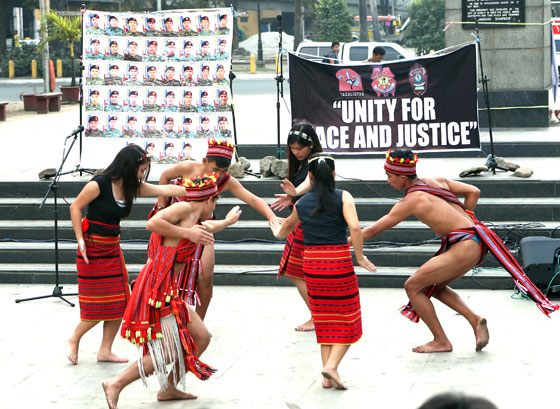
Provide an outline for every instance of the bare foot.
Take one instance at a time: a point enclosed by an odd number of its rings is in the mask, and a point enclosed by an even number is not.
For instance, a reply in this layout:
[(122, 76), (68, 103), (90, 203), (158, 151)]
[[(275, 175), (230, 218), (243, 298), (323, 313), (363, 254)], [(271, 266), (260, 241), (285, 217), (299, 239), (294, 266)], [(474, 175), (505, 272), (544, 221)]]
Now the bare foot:
[(309, 320), (295, 328), (296, 331), (302, 331), (300, 332), (310, 331), (314, 331), (315, 329), (314, 323), (312, 318), (309, 319)]
[(348, 388), (342, 381), (338, 374), (336, 370), (334, 369), (323, 368), (322, 373), (323, 376), (327, 379), (331, 381), (333, 385), (336, 389), (347, 390)]
[(111, 352), (107, 353), (103, 353), (99, 352), (97, 356), (97, 361), (100, 362), (110, 362), (123, 363), (127, 363), (129, 359), (120, 357), (115, 354)]
[(476, 351), (480, 351), (488, 344), (489, 340), (489, 332), (487, 326), (487, 322), (485, 318), (480, 318), (475, 328), (476, 346)]
[(431, 341), (423, 345), (418, 346), (412, 349), (413, 352), (422, 353), (445, 352), (451, 352), (453, 349), (451, 343), (447, 342), (440, 343), (442, 342)]
[(78, 361), (78, 356), (79, 342), (76, 342), (68, 338), (67, 343), (67, 356), (68, 360), (74, 365), (77, 365)]
[(183, 392), (174, 387), (171, 387), (166, 390), (159, 390), (157, 396), (157, 401), (178, 400), (197, 399), (197, 396), (193, 395), (189, 393)]
[(118, 387), (115, 386), (113, 380), (108, 380), (110, 381), (103, 381), (102, 384), (105, 393), (106, 399), (109, 409), (117, 409), (117, 403), (120, 391)]
[(322, 387), (325, 388), (331, 388), (333, 387), (332, 382), (328, 379), (324, 377), (323, 376)]

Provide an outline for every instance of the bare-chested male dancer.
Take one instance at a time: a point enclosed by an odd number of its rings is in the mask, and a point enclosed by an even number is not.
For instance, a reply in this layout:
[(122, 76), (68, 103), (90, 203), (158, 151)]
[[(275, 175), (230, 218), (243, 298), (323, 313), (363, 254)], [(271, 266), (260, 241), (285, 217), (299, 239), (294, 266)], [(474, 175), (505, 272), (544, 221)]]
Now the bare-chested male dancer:
[[(559, 309), (558, 305), (551, 303), (530, 281), (516, 261), (493, 232), (475, 218), (473, 211), (477, 203), (480, 193), (477, 187), (443, 178), (431, 179), (419, 179), (416, 174), (416, 165), (419, 158), (409, 150), (393, 150), (387, 154), (385, 165), (388, 183), (397, 190), (406, 190), (405, 197), (394, 206), (389, 213), (367, 228), (363, 229), (364, 241), (396, 225), (409, 216), (414, 216), (429, 227), (437, 234), (442, 236), (442, 246), (436, 255), (420, 267), (404, 284), (410, 303), (400, 311), (403, 315), (416, 322), (421, 318), (432, 332), (434, 339), (430, 342), (413, 348), (414, 352), (422, 353), (435, 352), (450, 352), (453, 348), (438, 319), (430, 297), (433, 296), (466, 318), (473, 328), (476, 340), (476, 351), (480, 351), (487, 345), (489, 338), (486, 320), (472, 311), (456, 293), (448, 285), (482, 262), (486, 253), (489, 249), (513, 277), (518, 288), (537, 303), (537, 307), (546, 314)], [(460, 202), (457, 196), (464, 197), (464, 203)]]

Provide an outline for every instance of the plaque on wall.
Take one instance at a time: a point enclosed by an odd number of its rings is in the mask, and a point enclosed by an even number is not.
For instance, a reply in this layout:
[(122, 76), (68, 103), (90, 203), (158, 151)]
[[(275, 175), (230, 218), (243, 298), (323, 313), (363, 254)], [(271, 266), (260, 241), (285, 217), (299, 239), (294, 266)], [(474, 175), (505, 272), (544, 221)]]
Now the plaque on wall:
[(463, 28), (473, 28), (478, 20), (479, 24), (479, 28), (501, 28), (524, 27), (523, 25), (515, 23), (525, 23), (525, 0), (462, 0), (462, 21), (470, 23), (463, 24)]

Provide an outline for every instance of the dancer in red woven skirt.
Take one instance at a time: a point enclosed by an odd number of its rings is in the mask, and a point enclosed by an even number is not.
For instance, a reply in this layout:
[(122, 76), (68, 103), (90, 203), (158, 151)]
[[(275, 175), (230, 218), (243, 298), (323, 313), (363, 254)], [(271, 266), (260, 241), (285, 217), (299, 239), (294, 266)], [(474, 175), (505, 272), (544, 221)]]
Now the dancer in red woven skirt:
[[(270, 221), (278, 219), (274, 213), (264, 200), (251, 193), (236, 179), (230, 175), (228, 171), (236, 146), (224, 140), (216, 140), (210, 139), (208, 143), (208, 148), (206, 156), (201, 162), (193, 161), (183, 161), (165, 170), (160, 177), (160, 184), (166, 184), (170, 183), (181, 184), (184, 179), (200, 176), (205, 173), (216, 173), (219, 177), (217, 184), (219, 192), (227, 191), (256, 210)], [(205, 246), (198, 246), (197, 255), (201, 258), (202, 268), (199, 275), (195, 276), (192, 271), (187, 273), (192, 278), (188, 284), (187, 301), (190, 305), (196, 305), (196, 311), (204, 321), (213, 293), (213, 274), (215, 262), (214, 245), (212, 243)], [(179, 197), (168, 198), (160, 197), (149, 217), (170, 204), (183, 199)], [(152, 252), (149, 245), (148, 254)]]
[[(271, 208), (276, 211), (281, 211), (289, 207), (291, 211), (294, 205), (302, 196), (310, 190), (311, 184), (308, 174), (308, 160), (311, 155), (323, 151), (314, 128), (307, 124), (300, 123), (293, 126), (288, 135), (287, 145), (288, 171), (288, 177), (282, 182), (281, 187), (286, 194), (276, 194), (277, 200), (271, 204)], [(303, 254), (304, 242), (302, 229), (299, 223), (287, 237), (279, 268), (278, 277), (285, 275), (296, 287), (301, 297), (309, 309), (309, 301), (303, 273)], [(295, 331), (314, 331), (314, 324), (311, 317), (309, 320), (296, 327)]]
[[(128, 275), (119, 245), (120, 229), (120, 220), (127, 217), (130, 213), (134, 198), (138, 196), (185, 195), (185, 187), (171, 185), (161, 186), (146, 183), (149, 172), (150, 163), (145, 150), (136, 145), (129, 145), (119, 152), (109, 167), (93, 178), (83, 189), (70, 207), (72, 223), (78, 244), (77, 260), (78, 287), (80, 307), (80, 321), (67, 343), (67, 356), (71, 363), (77, 365), (79, 344), (83, 335), (100, 322), (104, 321), (102, 342), (97, 357), (97, 361), (120, 362), (128, 362), (126, 358), (119, 357), (112, 352), (112, 345), (119, 328), (129, 296)], [(82, 221), (82, 210), (87, 207), (87, 215)]]
[[(405, 197), (392, 207), (390, 212), (368, 227), (363, 230), (363, 239), (367, 240), (396, 225), (409, 216), (413, 216), (429, 227), (437, 234), (442, 236), (442, 245), (437, 254), (421, 266), (404, 284), (410, 303), (401, 308), (401, 313), (412, 321), (417, 323), (420, 317), (432, 333), (434, 340), (412, 349), (416, 353), (450, 352), (453, 348), (437, 316), (431, 298), (435, 298), (465, 317), (474, 330), (476, 351), (482, 350), (490, 340), (486, 319), (473, 312), (449, 285), (482, 262), (487, 252), (491, 252), (508, 272), (513, 276), (516, 287), (525, 295), (533, 300), (541, 311), (547, 315), (559, 308), (557, 304), (551, 303), (530, 280), (498, 236), (475, 217), (473, 212), (477, 204), (480, 192), (475, 186), (442, 178), (429, 179), (417, 177), (416, 170), (418, 156), (409, 150), (394, 150), (386, 153), (385, 169), (388, 183), (396, 190), (405, 190)], [(459, 200), (458, 196), (464, 197), (464, 203)]]
[(200, 267), (200, 261), (193, 258), (202, 232), (215, 233), (236, 222), (241, 214), (238, 206), (234, 207), (223, 220), (207, 220), (214, 210), (218, 196), (215, 175), (204, 175), (199, 178), (184, 180), (187, 201), (178, 202), (159, 212), (148, 221), (147, 228), (155, 233), (155, 258), (149, 260), (138, 276), (123, 319), (121, 335), (138, 347), (138, 361), (116, 377), (102, 383), (109, 408), (116, 408), (119, 395), (123, 388), (141, 377), (145, 385), (147, 375), (155, 372), (161, 388), (157, 395), (157, 400), (196, 399), (194, 395), (177, 389), (178, 382), (185, 388), (185, 376), (188, 370), (201, 380), (207, 380), (215, 370), (198, 359), (210, 343), (210, 334), (202, 321), (193, 308), (186, 303), (181, 293), (184, 267), (188, 264)]
[(357, 280), (352, 263), (351, 253), (346, 237), (347, 228), (349, 227), (357, 262), (369, 271), (375, 271), (375, 267), (362, 253), (362, 236), (353, 198), (349, 193), (335, 188), (335, 163), (333, 158), (324, 154), (313, 154), (309, 160), (309, 170), (313, 189), (296, 203), (294, 211), (282, 225), (274, 222), (273, 229), (276, 237), (283, 238), (301, 222), (305, 245), (303, 267), (312, 316), (315, 326), (317, 341), (321, 346), (323, 387), (328, 388), (333, 386), (338, 389), (348, 389), (338, 374), (338, 366), (351, 345), (359, 340), (362, 334), (360, 298)]

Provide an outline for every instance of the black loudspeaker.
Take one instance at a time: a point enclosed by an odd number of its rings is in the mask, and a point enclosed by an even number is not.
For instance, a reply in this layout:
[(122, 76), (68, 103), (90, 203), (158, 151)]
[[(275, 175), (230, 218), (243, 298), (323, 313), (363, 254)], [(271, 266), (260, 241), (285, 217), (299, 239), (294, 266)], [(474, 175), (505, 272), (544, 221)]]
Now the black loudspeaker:
[(550, 285), (555, 285), (548, 292), (547, 296), (555, 296), (554, 298), (560, 297), (560, 274), (556, 275), (559, 271), (560, 239), (541, 236), (534, 236), (521, 239), (520, 244), (520, 253), (523, 267), (527, 275), (531, 280), (541, 291), (545, 292)]

